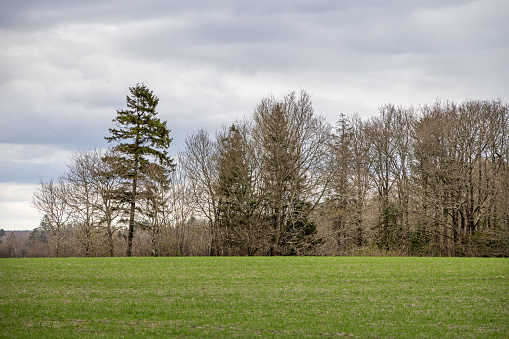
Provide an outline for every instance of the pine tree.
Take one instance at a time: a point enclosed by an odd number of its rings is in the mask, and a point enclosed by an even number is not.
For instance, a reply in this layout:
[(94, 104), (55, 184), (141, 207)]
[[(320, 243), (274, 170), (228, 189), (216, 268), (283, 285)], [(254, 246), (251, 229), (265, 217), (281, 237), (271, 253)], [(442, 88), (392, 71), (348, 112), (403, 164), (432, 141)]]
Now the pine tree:
[(217, 243), (224, 248), (220, 253), (254, 255), (259, 244), (258, 233), (259, 225), (254, 221), (258, 204), (258, 200), (255, 194), (253, 184), (253, 164), (249, 154), (247, 136), (248, 131), (246, 126), (237, 126), (233, 124), (229, 129), (219, 136), (217, 158), (218, 179), (215, 189), (218, 200), (218, 209), (217, 222), (218, 230), (222, 238)]
[(144, 175), (144, 171), (149, 165), (157, 162), (162, 166), (170, 169), (174, 167), (173, 161), (168, 155), (167, 151), (173, 139), (169, 137), (170, 130), (166, 127), (166, 121), (162, 122), (156, 117), (157, 113), (156, 108), (160, 100), (143, 84), (139, 84), (129, 88), (131, 95), (126, 97), (127, 110), (117, 110), (117, 116), (113, 120), (117, 128), (109, 128), (111, 136), (104, 138), (109, 142), (116, 142), (117, 144), (113, 149), (121, 154), (117, 159), (123, 169), (121, 175), (129, 182), (130, 190), (126, 196), (129, 203), (129, 220), (127, 256), (132, 256), (132, 243), (134, 232), (136, 204), (138, 184), (140, 177)]

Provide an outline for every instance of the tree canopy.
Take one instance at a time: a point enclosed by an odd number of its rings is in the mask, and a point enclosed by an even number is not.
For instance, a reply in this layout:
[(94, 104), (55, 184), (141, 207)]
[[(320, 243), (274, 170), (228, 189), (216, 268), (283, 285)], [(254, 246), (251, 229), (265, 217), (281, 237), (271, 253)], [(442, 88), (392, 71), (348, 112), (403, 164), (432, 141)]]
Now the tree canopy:
[(138, 84), (134, 87), (129, 87), (130, 93), (126, 98), (127, 110), (117, 110), (117, 116), (113, 120), (117, 128), (109, 128), (111, 135), (104, 138), (108, 141), (118, 143), (112, 149), (118, 153), (117, 159), (121, 164), (122, 171), (121, 175), (130, 181), (131, 188), (127, 197), (130, 204), (127, 257), (132, 255), (132, 241), (134, 231), (138, 182), (140, 176), (149, 175), (148, 167), (156, 160), (162, 167), (172, 169), (173, 165), (172, 158), (168, 156), (168, 149), (172, 141), (169, 135), (170, 131), (167, 127), (166, 121), (162, 122), (155, 116), (158, 114), (156, 110), (159, 100), (148, 87), (143, 84)]
[[(129, 89), (126, 110), (118, 110), (107, 140), (115, 145), (106, 152), (92, 151), (73, 155), (67, 172), (59, 178), (43, 182), (34, 193), (34, 205), (45, 217), (30, 241), (44, 253), (60, 256), (75, 255), (247, 255), (385, 255), (476, 256), (509, 256), (509, 105), (501, 100), (467, 100), (461, 103), (442, 101), (418, 107), (405, 107), (386, 104), (379, 108), (379, 114), (368, 119), (340, 114), (336, 129), (322, 116), (315, 114), (310, 96), (306, 91), (292, 92), (281, 98), (269, 96), (261, 100), (250, 117), (232, 122), (213, 135), (202, 129), (188, 135), (175, 164), (167, 152), (172, 140), (166, 123), (159, 120), (156, 109), (160, 100), (143, 83)], [(9, 246), (6, 239), (0, 248)]]

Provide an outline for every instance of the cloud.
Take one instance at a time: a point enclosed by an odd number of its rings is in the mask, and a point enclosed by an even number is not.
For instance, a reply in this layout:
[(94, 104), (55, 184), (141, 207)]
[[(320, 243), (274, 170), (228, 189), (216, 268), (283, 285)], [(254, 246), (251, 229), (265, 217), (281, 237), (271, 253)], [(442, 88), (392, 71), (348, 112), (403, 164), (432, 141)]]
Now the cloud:
[(0, 213), (2, 216), (0, 219), (0, 228), (7, 230), (31, 230), (39, 226), (41, 220), (41, 216), (38, 211), (31, 207), (27, 200), (21, 202), (0, 202)]
[(37, 185), (31, 184), (7, 183), (0, 183), (0, 228), (12, 230), (29, 230), (38, 226), (42, 217), (37, 210), (31, 207), (32, 194)]
[[(48, 176), (57, 176), (65, 170), (69, 156), (69, 152), (63, 149), (54, 146), (31, 144), (0, 144), (0, 178), (2, 178), (2, 182), (16, 182), (20, 183), (31, 182), (33, 183)], [(6, 196), (4, 192), (0, 191), (0, 196)]]
[(65, 170), (67, 155), (76, 150), (107, 146), (105, 139), (117, 109), (124, 109), (129, 87), (143, 81), (160, 98), (159, 117), (167, 122), (174, 140), (170, 152), (174, 154), (182, 148), (187, 134), (203, 127), (212, 133), (234, 120), (251, 114), (259, 101), (270, 93), (280, 97), (293, 90), (305, 89), (311, 94), (316, 112), (335, 123), (340, 112), (348, 115), (358, 112), (363, 118), (377, 114), (377, 107), (389, 102), (399, 105), (421, 105), (439, 98), (454, 100), (508, 97), (509, 22), (505, 18), (509, 10), (509, 2), (501, 0), (406, 1), (402, 0), (378, 1), (373, 0), (345, 1), (326, 0), (312, 1), (238, 1), (234, 0), (204, 1), (98, 1), (30, 0), (26, 1), (2, 1), (0, 15), (0, 136), (0, 182), (36, 183), (40, 176), (56, 177)]

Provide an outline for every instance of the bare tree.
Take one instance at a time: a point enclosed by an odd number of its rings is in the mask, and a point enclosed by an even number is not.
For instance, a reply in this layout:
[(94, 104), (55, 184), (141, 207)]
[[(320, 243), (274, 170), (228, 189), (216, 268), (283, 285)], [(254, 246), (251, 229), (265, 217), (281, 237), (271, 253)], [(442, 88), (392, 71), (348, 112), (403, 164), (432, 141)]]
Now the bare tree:
[(168, 168), (155, 164), (147, 164), (143, 169), (144, 175), (140, 183), (140, 218), (139, 227), (147, 231), (150, 237), (150, 241), (151, 247), (150, 251), (152, 256), (157, 256), (159, 251), (159, 247), (163, 231), (170, 226), (172, 207), (170, 204), (170, 177), (173, 167)]
[(315, 116), (309, 94), (302, 90), (299, 97), (294, 93), (285, 96), (283, 100), (277, 100), (273, 97), (264, 98), (256, 109), (253, 117), (254, 121), (254, 139), (260, 151), (262, 167), (262, 186), (265, 194), (266, 210), (272, 235), (271, 255), (298, 253), (305, 247), (313, 246), (315, 233), (313, 224), (308, 221), (309, 214), (322, 199), (325, 193), (329, 188), (333, 174), (328, 171), (328, 148), (331, 126), (321, 117)]
[(71, 213), (67, 199), (68, 196), (69, 186), (64, 180), (60, 179), (57, 182), (52, 179), (46, 182), (41, 179), (39, 187), (34, 191), (32, 204), (40, 213), (44, 215), (45, 223), (45, 230), (50, 236), (50, 242), (54, 245), (55, 256), (58, 257), (61, 255), (61, 247), (62, 241), (66, 235), (65, 233), (67, 224), (71, 218)]
[(369, 158), (370, 147), (369, 140), (365, 125), (359, 117), (354, 115), (351, 119), (350, 144), (350, 153), (351, 159), (350, 170), (353, 194), (352, 213), (353, 221), (356, 231), (356, 245), (361, 248), (365, 242), (366, 227), (365, 220), (365, 209), (370, 187), (370, 156)]
[(399, 242), (397, 221), (399, 212), (396, 208), (395, 204), (391, 201), (391, 195), (394, 188), (395, 180), (394, 165), (397, 145), (394, 127), (394, 121), (396, 113), (396, 107), (389, 104), (379, 108), (380, 116), (373, 118), (369, 123), (368, 131), (371, 145), (370, 152), (370, 159), (372, 178), (372, 182), (377, 195), (379, 208), (378, 237), (378, 245), (385, 250), (391, 250), (393, 246)]
[(398, 107), (394, 112), (394, 118), (392, 126), (395, 132), (394, 136), (395, 152), (392, 165), (394, 175), (396, 194), (396, 203), (400, 216), (400, 223), (404, 233), (408, 233), (410, 226), (410, 218), (411, 174), (411, 166), (413, 159), (413, 141), (412, 136), (415, 123), (415, 114), (413, 108)]
[(337, 246), (339, 251), (347, 249), (350, 238), (349, 222), (348, 220), (351, 213), (351, 209), (353, 198), (353, 190), (351, 178), (352, 155), (351, 148), (354, 141), (351, 134), (350, 120), (341, 112), (335, 133), (332, 135), (331, 150), (332, 166), (336, 173), (331, 184), (331, 191), (328, 197), (328, 208), (332, 221), (332, 225)]
[[(198, 224), (195, 219), (194, 215), (196, 212), (193, 205), (193, 191), (189, 182), (186, 177), (186, 173), (182, 165), (183, 160), (179, 157), (176, 165), (176, 169), (170, 175), (171, 184), (169, 188), (168, 199), (169, 197), (168, 206), (171, 210), (169, 215), (172, 227), (167, 229), (167, 244), (164, 245), (168, 248), (166, 252), (172, 255), (195, 255), (198, 253), (202, 255), (200, 243), (204, 243), (208, 245), (209, 241), (207, 235), (203, 234), (198, 244), (193, 243), (193, 232), (192, 228)], [(191, 247), (200, 247), (200, 250), (193, 251)]]
[(363, 246), (370, 228), (366, 221), (366, 202), (370, 188), (370, 181), (371, 172), (369, 131), (363, 121), (356, 115), (348, 118), (342, 114), (338, 122), (336, 132), (333, 136), (333, 142), (331, 146), (331, 156), (333, 169), (336, 173), (327, 202), (326, 213), (331, 219), (331, 226), (333, 230), (337, 248), (342, 253), (347, 253), (355, 248)]
[(179, 158), (185, 171), (192, 197), (192, 203), (198, 215), (203, 216), (207, 219), (209, 228), (211, 235), (210, 254), (215, 255), (219, 254), (218, 239), (219, 235), (217, 226), (218, 204), (218, 199), (214, 186), (217, 180), (217, 169), (215, 161), (215, 144), (209, 137), (208, 133), (202, 129), (197, 132), (187, 137), (185, 143), (186, 147), (184, 152), (180, 154)]
[(110, 149), (104, 152), (105, 153), (95, 150), (90, 154), (92, 166), (92, 175), (94, 179), (92, 183), (95, 193), (98, 197), (95, 207), (100, 216), (99, 224), (106, 236), (106, 240), (109, 256), (115, 256), (115, 247), (114, 234), (118, 231), (119, 227), (117, 220), (121, 217), (126, 208), (126, 201), (123, 197), (126, 190), (122, 179), (121, 168), (116, 160), (118, 156), (113, 150)]
[(99, 203), (100, 196), (96, 193), (94, 169), (97, 165), (99, 158), (94, 157), (94, 153), (88, 152), (80, 152), (72, 155), (67, 170), (64, 174), (63, 178), (68, 184), (68, 192), (66, 200), (72, 215), (73, 224), (79, 229), (79, 240), (84, 247), (85, 252), (85, 256), (90, 256), (93, 245), (94, 236), (98, 231), (100, 217), (96, 207)]
[(431, 106), (425, 106), (421, 109), (422, 115), (417, 125), (416, 156), (418, 167), (416, 173), (419, 179), (421, 210), (425, 213), (430, 210), (434, 212), (433, 242), (440, 252), (452, 255), (472, 255), (474, 249), (470, 243), (476, 234), (484, 232), (499, 224), (500, 216), (497, 209), (504, 178), (507, 174), (507, 161), (504, 156), (507, 143), (509, 110), (507, 105), (496, 99), (495, 101), (466, 101), (459, 105), (448, 102), (438, 102)]

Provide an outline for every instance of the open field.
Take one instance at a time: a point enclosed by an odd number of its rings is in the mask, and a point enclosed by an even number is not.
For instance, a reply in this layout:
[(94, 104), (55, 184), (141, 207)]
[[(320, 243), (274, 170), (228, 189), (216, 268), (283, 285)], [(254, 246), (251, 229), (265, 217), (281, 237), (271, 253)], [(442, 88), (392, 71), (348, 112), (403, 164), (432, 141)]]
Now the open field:
[(161, 337), (165, 336), (202, 337), (322, 337), (326, 336), (373, 337), (404, 337), (509, 338), (509, 259), (451, 258), (375, 258), (341, 257), (189, 257), (185, 258), (77, 258), (55, 259), (0, 259), (0, 337), (89, 337), (96, 336), (119, 337)]

